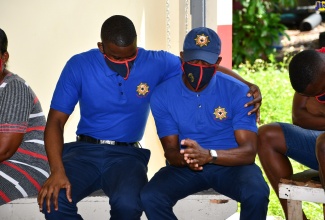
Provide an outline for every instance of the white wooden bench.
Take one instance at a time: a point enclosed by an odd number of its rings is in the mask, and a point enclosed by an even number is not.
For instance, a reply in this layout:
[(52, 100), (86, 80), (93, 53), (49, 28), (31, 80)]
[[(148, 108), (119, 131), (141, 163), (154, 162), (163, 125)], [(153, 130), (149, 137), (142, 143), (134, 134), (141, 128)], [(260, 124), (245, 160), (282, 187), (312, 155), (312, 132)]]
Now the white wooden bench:
[(318, 176), (318, 171), (312, 170), (310, 169), (293, 175), (291, 179), (281, 179), (279, 186), (279, 197), (287, 200), (288, 220), (303, 220), (302, 211), (302, 201), (305, 201), (319, 203), (323, 203), (323, 210), (325, 211), (324, 207), (325, 199), (325, 195), (324, 190), (319, 182), (311, 179)]
[[(174, 211), (179, 220), (208, 220), (212, 219), (225, 220), (237, 212), (237, 202), (212, 190), (207, 190), (189, 196), (179, 201), (174, 207)], [(4, 205), (0, 206), (0, 220), (44, 220), (44, 215), (39, 212), (36, 198), (24, 198), (16, 200)], [(79, 202), (78, 205), (79, 212), (85, 220), (94, 220), (109, 219), (110, 213), (110, 209), (107, 196), (102, 191), (98, 191)], [(145, 213), (140, 220), (147, 220)]]

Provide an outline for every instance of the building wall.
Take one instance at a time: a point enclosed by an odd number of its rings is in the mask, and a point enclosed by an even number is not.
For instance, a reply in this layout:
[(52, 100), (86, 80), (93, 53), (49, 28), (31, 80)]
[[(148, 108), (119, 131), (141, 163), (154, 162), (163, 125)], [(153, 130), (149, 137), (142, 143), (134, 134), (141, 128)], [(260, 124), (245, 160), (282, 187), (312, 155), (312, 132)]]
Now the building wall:
[(222, 65), (228, 68), (232, 69), (232, 20), (233, 12), (232, 10), (233, 6), (232, 1), (228, 0), (219, 0), (215, 1), (211, 0), (209, 1), (216, 2), (216, 6), (214, 7), (209, 7), (211, 11), (210, 15), (211, 14), (215, 13), (217, 18), (216, 21), (216, 30), (220, 37), (222, 42), (222, 48), (221, 55), (223, 59), (222, 60), (221, 65)]

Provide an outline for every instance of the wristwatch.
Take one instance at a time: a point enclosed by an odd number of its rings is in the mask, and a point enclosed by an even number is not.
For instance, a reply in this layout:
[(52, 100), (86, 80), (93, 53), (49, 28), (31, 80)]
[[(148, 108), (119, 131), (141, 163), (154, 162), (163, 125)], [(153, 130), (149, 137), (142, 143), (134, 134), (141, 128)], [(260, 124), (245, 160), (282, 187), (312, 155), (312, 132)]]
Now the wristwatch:
[(212, 160), (208, 163), (213, 163), (217, 160), (218, 154), (217, 156), (217, 151), (215, 150), (210, 150), (212, 149), (209, 150), (211, 157), (212, 155)]

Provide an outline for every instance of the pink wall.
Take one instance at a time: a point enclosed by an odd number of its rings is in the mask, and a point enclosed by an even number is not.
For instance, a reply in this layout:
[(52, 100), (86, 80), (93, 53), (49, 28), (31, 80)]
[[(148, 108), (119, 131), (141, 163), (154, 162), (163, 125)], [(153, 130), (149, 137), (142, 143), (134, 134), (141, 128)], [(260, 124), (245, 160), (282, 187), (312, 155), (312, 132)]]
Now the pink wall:
[(218, 25), (217, 28), (217, 32), (219, 36), (221, 39), (222, 45), (221, 56), (222, 58), (221, 65), (226, 67), (230, 69), (232, 69), (232, 25)]

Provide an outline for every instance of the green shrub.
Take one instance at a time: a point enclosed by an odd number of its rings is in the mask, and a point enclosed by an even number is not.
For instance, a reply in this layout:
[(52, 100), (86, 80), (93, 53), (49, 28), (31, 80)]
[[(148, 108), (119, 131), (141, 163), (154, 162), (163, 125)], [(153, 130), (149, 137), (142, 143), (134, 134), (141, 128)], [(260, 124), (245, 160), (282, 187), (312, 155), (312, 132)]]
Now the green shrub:
[[(277, 63), (272, 55), (268, 59), (272, 62), (266, 62), (260, 59), (256, 60), (253, 64), (248, 63), (239, 65), (237, 69), (233, 69), (240, 75), (247, 80), (259, 86), (263, 97), (262, 104), (260, 109), (261, 117), (261, 125), (273, 122), (283, 122), (292, 123), (291, 116), (292, 99), (294, 92), (291, 86), (287, 69), (287, 65), (290, 59), (291, 58), (285, 57), (281, 63)], [(270, 196), (270, 200), (268, 208), (268, 216), (277, 216), (277, 219), (284, 219), (284, 214), (278, 199), (275, 193), (263, 172), (264, 178), (268, 183), (271, 190)], [(303, 209), (308, 219), (316, 220), (317, 219), (323, 219), (322, 212), (323, 209), (322, 204), (303, 202)], [(293, 164), (294, 173), (308, 169), (308, 168), (292, 160), (291, 159), (292, 166)], [(256, 163), (262, 168), (262, 167), (257, 156)]]
[(281, 63), (277, 63), (276, 64), (272, 54), (269, 59), (275, 62), (266, 62), (260, 59), (256, 60), (252, 66), (248, 61), (246, 64), (241, 64), (236, 71), (241, 75), (247, 80), (254, 83), (259, 86), (263, 97), (262, 104), (260, 109), (261, 119), (261, 124), (264, 124), (278, 121), (291, 123), (291, 111), (292, 99), (294, 92), (292, 88), (290, 83), (289, 78), (287, 71), (287, 65), (289, 58), (285, 57)]
[(259, 58), (260, 58), (266, 61), (270, 54), (274, 53), (275, 50), (272, 45), (279, 41), (281, 35), (289, 36), (285, 33), (286, 27), (280, 23), (280, 14), (275, 12), (275, 8), (280, 5), (287, 4), (285, 1), (276, 1), (276, 5), (273, 1), (237, 0), (243, 8), (234, 10), (233, 15), (233, 66), (237, 66), (246, 61), (252, 63)]

